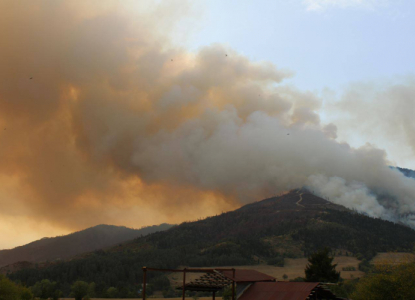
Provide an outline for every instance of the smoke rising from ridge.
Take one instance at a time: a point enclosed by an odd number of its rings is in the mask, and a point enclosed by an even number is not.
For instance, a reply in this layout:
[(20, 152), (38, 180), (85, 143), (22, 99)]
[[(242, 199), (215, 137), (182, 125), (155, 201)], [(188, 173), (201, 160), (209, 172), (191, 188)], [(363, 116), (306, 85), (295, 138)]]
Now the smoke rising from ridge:
[[(233, 50), (220, 45), (209, 45), (192, 54), (170, 44), (168, 31), (180, 17), (179, 11), (189, 9), (182, 1), (162, 2), (138, 16), (107, 3), (98, 11), (96, 2), (88, 2), (82, 6), (64, 1), (37, 2), (1, 1), (0, 10), (9, 12), (0, 21), (0, 63), (2, 70), (0, 74), (0, 178), (4, 185), (19, 186), (13, 193), (0, 191), (0, 214), (22, 214), (66, 228), (76, 229), (100, 223), (112, 223), (132, 226), (147, 225), (164, 221), (177, 222), (234, 208), (246, 203), (295, 188), (306, 186), (330, 200), (373, 216), (396, 220), (415, 211), (415, 182), (389, 167), (385, 152), (369, 145), (357, 149), (336, 141), (336, 124), (322, 124), (318, 113), (322, 101), (312, 93), (300, 91), (281, 83), (292, 74), (267, 62), (253, 62)], [(376, 195), (386, 195), (390, 200), (381, 199)]]

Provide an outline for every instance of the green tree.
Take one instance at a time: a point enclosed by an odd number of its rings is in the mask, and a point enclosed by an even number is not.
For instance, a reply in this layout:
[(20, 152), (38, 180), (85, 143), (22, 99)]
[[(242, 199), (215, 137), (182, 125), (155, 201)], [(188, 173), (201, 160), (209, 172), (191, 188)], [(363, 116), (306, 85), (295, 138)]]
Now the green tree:
[(283, 279), (286, 280), (288, 279), (288, 275), (287, 274), (283, 274)]
[(194, 300), (198, 300), (199, 298), (199, 296), (197, 292), (196, 294), (192, 296), (192, 299)]
[[(231, 300), (232, 298), (232, 287), (230, 286), (226, 288), (225, 287), (222, 297), (223, 300)], [(236, 294), (236, 287), (235, 289), (235, 296)]]
[(0, 274), (0, 300), (19, 300), (19, 290), (18, 286), (4, 276)]
[(348, 280), (340, 281), (338, 285), (332, 285), (330, 286), (330, 290), (338, 297), (340, 297), (350, 299), (352, 294), (355, 290), (356, 286), (359, 281), (358, 277), (357, 279), (352, 279)]
[(81, 300), (88, 294), (88, 290), (89, 286), (87, 282), (77, 280), (71, 287), (71, 293), (75, 300)]
[(31, 291), (31, 290), (26, 287), (21, 286), (20, 289), (20, 299), (23, 300), (30, 300), (34, 298), (32, 297), (34, 297), (32, 292)]
[(58, 299), (63, 297), (63, 292), (61, 290), (55, 289), (55, 291), (53, 293), (51, 298), (54, 300), (58, 300)]
[(46, 299), (50, 298), (57, 299), (57, 297), (55, 297), (56, 286), (56, 282), (52, 282), (48, 279), (44, 279), (40, 281), (35, 283), (36, 284), (31, 287), (31, 290), (34, 296), (39, 298), (42, 299)]
[(392, 300), (415, 299), (415, 262), (410, 263), (405, 263), (397, 266), (385, 264), (375, 266), (372, 273), (363, 278), (357, 283), (355, 291), (352, 295), (351, 298), (355, 300)]
[(167, 287), (169, 288), (165, 288), (163, 291), (163, 297), (166, 298), (171, 298), (175, 296), (176, 294), (174, 290), (173, 291), (172, 287)]
[(284, 258), (282, 257), (276, 256), (278, 257), (274, 257), (268, 260), (268, 265), (272, 265), (280, 267), (284, 267)]
[(110, 287), (109, 289), (108, 287), (107, 294), (108, 298), (117, 298), (118, 296), (118, 289), (114, 287)]
[(33, 298), (33, 295), (31, 291), (27, 288), (16, 284), (4, 276), (0, 274), (0, 300), (29, 300)]
[(309, 263), (306, 267), (305, 272), (305, 280), (309, 282), (337, 282), (340, 277), (340, 273), (335, 270), (335, 267), (338, 265), (332, 263), (334, 258), (330, 256), (330, 249), (326, 247), (323, 249), (312, 254), (308, 259)]
[(96, 284), (93, 282), (91, 282), (88, 287), (87, 295), (91, 298), (94, 298), (96, 295), (95, 288), (96, 290)]

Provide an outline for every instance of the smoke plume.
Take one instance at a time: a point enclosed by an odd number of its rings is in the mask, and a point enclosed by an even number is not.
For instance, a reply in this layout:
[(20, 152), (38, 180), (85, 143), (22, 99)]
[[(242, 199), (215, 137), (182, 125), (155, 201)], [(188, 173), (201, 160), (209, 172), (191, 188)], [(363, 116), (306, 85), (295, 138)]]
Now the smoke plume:
[(233, 50), (221, 45), (209, 45), (193, 53), (174, 46), (170, 39), (182, 12), (191, 9), (183, 1), (163, 2), (138, 8), (134, 13), (114, 2), (26, 1), (12, 1), (0, 2), (0, 10), (7, 13), (0, 20), (0, 145), (0, 185), (6, 188), (0, 192), (0, 215), (25, 216), (63, 228), (76, 229), (100, 223), (108, 223), (138, 226), (164, 222), (177, 222), (209, 215), (295, 188), (306, 186), (330, 200), (373, 216), (396, 220), (415, 211), (415, 181), (391, 169), (384, 151), (369, 145), (356, 149), (337, 141), (336, 124), (322, 124), (318, 113), (322, 102), (316, 95), (283, 85), (283, 80), (293, 74), (266, 62), (254, 62)]

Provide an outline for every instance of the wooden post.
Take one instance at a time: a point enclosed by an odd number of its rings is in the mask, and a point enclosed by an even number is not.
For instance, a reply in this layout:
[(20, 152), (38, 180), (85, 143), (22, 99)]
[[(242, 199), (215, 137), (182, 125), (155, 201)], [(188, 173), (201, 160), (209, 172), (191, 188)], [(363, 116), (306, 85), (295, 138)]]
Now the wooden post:
[(185, 298), (185, 290), (186, 274), (186, 268), (184, 268), (183, 273), (183, 283), (182, 298), (184, 300)]
[(146, 278), (147, 268), (145, 267), (141, 268), (143, 269), (143, 279), (142, 294), (142, 299), (145, 300), (146, 298)]
[(233, 267), (233, 274), (232, 289), (232, 300), (235, 300), (235, 279), (236, 281), (235, 276), (235, 270)]
[(217, 292), (213, 291), (213, 295), (212, 299), (215, 300), (215, 293)]

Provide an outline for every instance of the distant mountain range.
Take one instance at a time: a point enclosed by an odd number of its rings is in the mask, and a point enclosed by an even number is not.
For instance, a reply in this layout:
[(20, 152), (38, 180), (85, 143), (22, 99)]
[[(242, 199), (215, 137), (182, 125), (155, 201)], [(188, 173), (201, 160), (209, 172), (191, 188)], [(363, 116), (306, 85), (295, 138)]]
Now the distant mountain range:
[[(141, 267), (174, 268), (181, 266), (196, 267), (242, 265), (264, 263), (272, 263), (278, 258), (288, 258), (303, 257), (322, 247), (327, 246), (345, 253), (369, 260), (378, 252), (386, 252), (390, 251), (405, 252), (413, 251), (415, 244), (415, 230), (405, 226), (387, 221), (366, 216), (327, 201), (305, 190), (294, 190), (286, 194), (246, 205), (236, 210), (194, 222), (185, 222), (169, 229), (138, 238), (114, 247), (85, 254), (69, 261), (63, 261), (41, 266), (23, 266), (22, 270), (8, 275), (11, 279), (19, 281), (30, 286), (44, 278), (59, 282), (64, 293), (69, 293), (69, 288), (72, 283), (80, 278), (88, 282), (95, 282), (100, 291), (112, 286), (122, 288), (128, 291), (135, 291), (137, 285), (142, 279)], [(150, 273), (149, 282), (162, 282), (160, 275)]]
[(408, 169), (404, 168), (397, 167), (398, 170), (403, 173), (406, 177), (415, 178), (415, 170)]
[(133, 229), (121, 226), (104, 225), (100, 225), (77, 232), (68, 235), (50, 238), (44, 238), (33, 242), (26, 245), (17, 247), (9, 250), (0, 250), (0, 267), (12, 264), (18, 262), (26, 262), (19, 265), (30, 265), (27, 262), (35, 263), (39, 262), (52, 261), (69, 258), (83, 253), (105, 248), (142, 236), (159, 231), (163, 231), (172, 227), (172, 225), (167, 224), (163, 224), (139, 229)]

